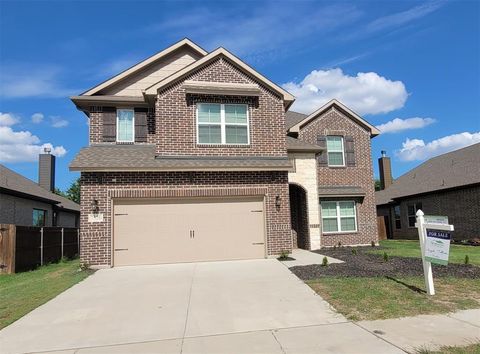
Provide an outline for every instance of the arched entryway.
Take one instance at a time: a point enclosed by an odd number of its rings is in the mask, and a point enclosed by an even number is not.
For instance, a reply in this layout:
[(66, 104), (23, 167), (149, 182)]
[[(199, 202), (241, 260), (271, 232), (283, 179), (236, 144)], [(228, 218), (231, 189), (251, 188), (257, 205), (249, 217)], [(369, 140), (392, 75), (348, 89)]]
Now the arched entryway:
[(293, 247), (305, 249), (310, 249), (309, 227), (307, 199), (307, 194), (304, 188), (296, 184), (291, 183), (289, 186), (290, 203), (291, 221), (291, 226), (293, 231)]

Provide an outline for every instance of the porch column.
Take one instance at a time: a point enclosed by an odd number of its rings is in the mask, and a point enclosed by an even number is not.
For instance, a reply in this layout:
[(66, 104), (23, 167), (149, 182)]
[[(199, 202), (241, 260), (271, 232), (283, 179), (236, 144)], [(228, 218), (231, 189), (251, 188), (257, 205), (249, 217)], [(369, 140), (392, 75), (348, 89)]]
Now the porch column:
[(317, 173), (316, 159), (314, 153), (289, 153), (289, 157), (294, 160), (294, 171), (289, 172), (288, 177), (290, 183), (295, 183), (301, 186), (306, 190), (307, 194), (309, 228), (310, 242), (310, 249), (315, 250), (320, 248), (320, 235), (319, 202), (318, 194)]

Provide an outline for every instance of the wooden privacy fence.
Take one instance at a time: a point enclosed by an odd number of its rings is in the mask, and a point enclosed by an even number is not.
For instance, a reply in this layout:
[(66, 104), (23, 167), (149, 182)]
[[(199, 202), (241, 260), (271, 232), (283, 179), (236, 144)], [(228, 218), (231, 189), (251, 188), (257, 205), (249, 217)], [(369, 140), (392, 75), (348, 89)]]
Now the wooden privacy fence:
[(33, 269), (41, 265), (59, 261), (63, 257), (71, 259), (79, 255), (79, 228), (47, 227), (40, 227), (18, 226), (10, 224), (0, 224), (0, 273), (6, 273), (8, 274)]

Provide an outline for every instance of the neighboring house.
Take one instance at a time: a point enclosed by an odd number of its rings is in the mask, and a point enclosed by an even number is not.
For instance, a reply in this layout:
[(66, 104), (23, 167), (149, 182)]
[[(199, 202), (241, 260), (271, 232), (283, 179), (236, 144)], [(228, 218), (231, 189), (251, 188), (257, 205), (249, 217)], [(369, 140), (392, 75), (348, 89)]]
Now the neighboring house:
[(55, 167), (55, 156), (48, 154), (40, 154), (39, 159), (39, 183), (34, 182), (0, 164), (0, 223), (7, 224), (12, 224), (24, 226), (44, 226), (79, 227), (80, 206), (72, 201), (54, 193)]
[(339, 102), (332, 101), (310, 116), (287, 112), (295, 97), (260, 74), (223, 48), (208, 53), (186, 38), (71, 100), (89, 117), (89, 146), (81, 150), (70, 165), (70, 170), (81, 171), (81, 259), (90, 265), (109, 266), (194, 261), (260, 258), (277, 255), (294, 247), (311, 249), (338, 244), (369, 244), (377, 239), (370, 140), (379, 131)]
[(454, 239), (460, 240), (480, 238), (480, 142), (473, 145), (435, 157), (427, 161), (393, 181), (391, 171), (390, 160), (384, 152), (379, 160), (382, 190), (376, 192), (377, 214), (384, 217), (388, 238), (405, 238), (414, 239), (418, 238), (418, 233), (415, 227), (416, 217), (416, 211), (420, 209), (427, 215), (437, 215), (448, 216), (450, 224), (454, 224), (455, 230), (453, 234)]

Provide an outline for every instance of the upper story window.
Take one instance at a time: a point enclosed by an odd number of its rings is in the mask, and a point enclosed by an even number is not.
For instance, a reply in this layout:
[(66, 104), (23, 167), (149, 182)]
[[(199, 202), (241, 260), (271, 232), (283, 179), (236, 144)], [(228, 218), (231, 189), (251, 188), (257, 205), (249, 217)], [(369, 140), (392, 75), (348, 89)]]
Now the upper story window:
[(345, 166), (344, 145), (344, 140), (342, 136), (327, 136), (326, 138), (327, 144), (328, 166)]
[(223, 144), (246, 145), (250, 144), (249, 133), (249, 127), (248, 106), (245, 104), (220, 104), (202, 103), (197, 105), (197, 142), (200, 144)]
[(116, 142), (135, 142), (135, 134), (134, 109), (117, 109), (117, 121)]

